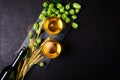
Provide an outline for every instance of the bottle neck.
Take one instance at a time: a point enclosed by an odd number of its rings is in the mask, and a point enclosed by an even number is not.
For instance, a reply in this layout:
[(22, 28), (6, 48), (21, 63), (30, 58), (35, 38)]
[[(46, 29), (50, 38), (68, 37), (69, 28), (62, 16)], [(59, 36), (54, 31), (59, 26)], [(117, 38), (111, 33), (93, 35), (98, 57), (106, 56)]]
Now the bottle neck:
[(22, 48), (15, 59), (11, 65), (11, 67), (14, 67), (18, 65), (20, 61), (21, 60), (22, 60), (27, 53), (27, 48)]
[(21, 50), (16, 58), (12, 64), (11, 68), (12, 67), (15, 67), (18, 62), (20, 61), (23, 56), (24, 50)]

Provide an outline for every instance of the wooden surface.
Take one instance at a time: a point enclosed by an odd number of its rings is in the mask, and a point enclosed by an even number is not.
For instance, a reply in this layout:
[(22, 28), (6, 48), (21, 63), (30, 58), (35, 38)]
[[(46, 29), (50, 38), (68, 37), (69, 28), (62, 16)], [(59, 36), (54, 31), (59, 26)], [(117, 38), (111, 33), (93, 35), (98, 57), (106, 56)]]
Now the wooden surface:
[[(120, 66), (118, 60), (120, 56), (118, 53), (120, 52), (119, 50), (118, 29), (118, 25), (120, 17), (119, 12), (120, 8), (119, 7), (119, 3), (115, 2), (106, 1), (98, 0), (92, 0), (88, 2), (88, 0), (68, 0), (72, 2), (77, 2), (81, 3), (83, 8), (78, 17), (79, 29), (74, 31), (72, 28), (62, 43), (64, 45), (64, 49), (62, 53), (58, 58), (54, 59), (46, 70), (41, 69), (39, 66), (34, 66), (30, 71), (26, 77), (26, 80), (77, 80), (75, 79), (81, 80), (85, 80), (92, 79), (97, 80), (101, 79), (102, 80), (106, 79), (107, 80), (111, 80), (113, 76), (113, 72), (117, 77), (120, 74), (118, 69)], [(15, 53), (20, 47), (22, 43), (27, 35), (27, 30), (29, 30), (29, 28), (28, 28), (31, 24), (35, 22), (43, 8), (42, 9), (42, 4), (44, 0), (0, 0), (0, 72), (6, 65), (11, 64), (15, 57)]]

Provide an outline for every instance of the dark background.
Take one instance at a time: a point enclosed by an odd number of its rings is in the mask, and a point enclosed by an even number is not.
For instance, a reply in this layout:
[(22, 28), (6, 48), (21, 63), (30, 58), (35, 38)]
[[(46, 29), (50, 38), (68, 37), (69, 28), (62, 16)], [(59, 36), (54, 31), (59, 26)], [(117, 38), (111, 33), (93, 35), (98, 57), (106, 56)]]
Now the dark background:
[[(62, 44), (64, 44), (65, 48), (64, 50), (59, 57), (53, 60), (50, 64), (47, 69), (43, 70), (38, 66), (34, 66), (26, 76), (26, 80), (79, 80), (112, 80), (110, 79), (116, 80), (120, 80), (115, 77), (120, 76), (120, 72), (119, 70), (120, 66), (119, 61), (120, 56), (119, 54), (120, 52), (118, 36), (119, 31), (118, 27), (120, 27), (118, 24), (120, 23), (120, 4), (114, 0), (115, 1), (99, 0), (68, 0), (72, 2), (77, 2), (81, 3), (82, 7), (82, 9), (80, 13), (79, 12), (78, 20), (79, 26), (78, 30), (71, 29), (70, 31), (63, 41)], [(39, 15), (43, 8), (42, 5), (43, 1), (47, 1), (45, 0), (0, 0), (0, 71), (7, 65), (12, 63), (12, 62), (16, 56), (15, 53), (19, 48), (27, 35), (28, 26), (36, 21)]]

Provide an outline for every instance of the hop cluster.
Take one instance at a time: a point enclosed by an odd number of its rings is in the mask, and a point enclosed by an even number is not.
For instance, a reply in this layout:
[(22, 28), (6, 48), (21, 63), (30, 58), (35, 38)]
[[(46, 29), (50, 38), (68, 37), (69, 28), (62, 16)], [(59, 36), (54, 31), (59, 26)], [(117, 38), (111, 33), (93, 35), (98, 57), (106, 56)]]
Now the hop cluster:
[(55, 4), (55, 3), (44, 2), (43, 5), (44, 8), (42, 12), (39, 17), (40, 20), (43, 20), (47, 18), (47, 17), (51, 17), (54, 16), (60, 18), (66, 23), (71, 24), (71, 26), (75, 29), (79, 28), (78, 27), (78, 24), (75, 22), (74, 22), (77, 18), (77, 14), (79, 13), (81, 9), (81, 5), (79, 3), (75, 3), (71, 4), (70, 3), (65, 5), (63, 5), (60, 3)]

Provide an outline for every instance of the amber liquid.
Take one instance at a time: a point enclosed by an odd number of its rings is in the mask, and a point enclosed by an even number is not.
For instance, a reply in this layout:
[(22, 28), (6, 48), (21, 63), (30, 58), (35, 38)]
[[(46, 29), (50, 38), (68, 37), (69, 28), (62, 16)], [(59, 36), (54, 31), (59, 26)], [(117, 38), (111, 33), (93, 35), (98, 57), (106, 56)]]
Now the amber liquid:
[(44, 55), (49, 58), (56, 58), (61, 52), (61, 46), (58, 42), (53, 40), (50, 40), (48, 41), (43, 45), (42, 50)]
[(44, 24), (44, 28), (48, 34), (53, 35), (59, 34), (62, 30), (63, 28), (63, 24), (62, 20), (56, 17), (51, 17), (47, 19)]
[(48, 26), (49, 30), (53, 32), (57, 31), (58, 29), (58, 25), (57, 21), (51, 21)]

